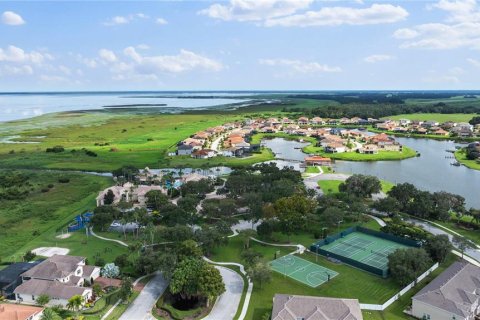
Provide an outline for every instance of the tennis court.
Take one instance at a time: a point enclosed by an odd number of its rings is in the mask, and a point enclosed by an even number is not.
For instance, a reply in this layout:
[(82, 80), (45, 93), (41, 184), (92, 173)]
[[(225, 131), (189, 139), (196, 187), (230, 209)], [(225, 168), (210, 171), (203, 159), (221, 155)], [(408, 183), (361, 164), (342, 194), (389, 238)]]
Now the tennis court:
[(314, 288), (328, 281), (338, 275), (338, 273), (334, 271), (319, 265), (303, 259), (293, 255), (286, 255), (270, 262), (272, 269), (277, 272), (285, 275), (302, 283)]
[(399, 243), (360, 232), (353, 232), (345, 236), (328, 244), (321, 246), (323, 250), (364, 263), (373, 267), (385, 270), (388, 269), (388, 255), (392, 253), (397, 249), (408, 248), (408, 246)]

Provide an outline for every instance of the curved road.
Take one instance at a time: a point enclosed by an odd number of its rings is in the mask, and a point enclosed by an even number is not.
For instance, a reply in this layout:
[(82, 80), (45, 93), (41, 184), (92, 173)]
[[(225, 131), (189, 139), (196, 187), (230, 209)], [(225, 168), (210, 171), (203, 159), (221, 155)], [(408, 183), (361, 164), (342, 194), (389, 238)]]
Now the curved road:
[(219, 266), (215, 266), (220, 272), (224, 282), (226, 291), (218, 298), (210, 313), (207, 317), (203, 318), (203, 320), (222, 320), (233, 319), (238, 309), (243, 291), (244, 282), (242, 277), (234, 271), (230, 269), (223, 267)]
[(126, 310), (118, 320), (145, 320), (156, 319), (152, 316), (151, 311), (157, 301), (166, 289), (168, 285), (168, 283), (163, 277), (161, 273), (157, 273), (154, 278), (149, 281), (140, 293), (138, 297), (130, 304)]

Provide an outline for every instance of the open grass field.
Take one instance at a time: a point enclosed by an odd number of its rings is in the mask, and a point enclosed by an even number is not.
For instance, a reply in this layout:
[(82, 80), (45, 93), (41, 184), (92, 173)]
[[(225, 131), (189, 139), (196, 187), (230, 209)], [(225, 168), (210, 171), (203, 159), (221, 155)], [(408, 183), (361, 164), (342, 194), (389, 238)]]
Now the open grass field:
[(308, 154), (314, 154), (319, 155), (333, 159), (337, 160), (354, 161), (386, 161), (401, 160), (411, 158), (416, 156), (416, 151), (408, 147), (404, 146), (402, 152), (390, 151), (380, 151), (376, 154), (363, 154), (355, 152), (332, 153), (328, 153), (324, 152), (322, 147), (317, 147), (310, 145), (303, 148), (303, 151)]
[[(303, 259), (339, 273), (338, 276), (316, 288), (310, 287), (288, 277), (276, 272), (272, 272), (272, 281), (261, 286), (257, 283), (254, 287), (246, 319), (260, 319), (267, 312), (271, 311), (273, 294), (277, 293), (284, 293), (336, 297), (355, 298), (360, 297), (360, 302), (371, 303), (382, 303), (392, 296), (395, 292), (399, 290), (399, 286), (390, 279), (384, 279), (344, 264), (335, 264), (323, 257), (307, 253), (300, 256)], [(240, 255), (243, 249), (243, 242), (238, 236), (230, 239), (228, 245), (217, 248), (214, 252), (211, 258), (215, 261), (226, 261), (243, 263), (240, 259)], [(262, 245), (251, 240), (251, 248), (254, 250), (263, 254), (263, 260), (268, 261), (274, 259), (276, 251), (280, 251), (280, 257), (292, 251), (296, 248), (277, 247)]]
[[(27, 170), (22, 172), (28, 175), (34, 188), (24, 200), (0, 200), (0, 255), (3, 260), (13, 259), (12, 254), (20, 254), (27, 250), (46, 245), (39, 245), (47, 238), (49, 244), (62, 241), (70, 242), (72, 238), (61, 240), (55, 238), (57, 229), (68, 224), (77, 215), (95, 207), (95, 198), (98, 191), (110, 185), (112, 179), (91, 175), (85, 175), (79, 174), (31, 171)], [(70, 178), (70, 183), (58, 183), (58, 177), (66, 177)], [(39, 188), (50, 184), (54, 186), (46, 192), (41, 192)]]
[(312, 173), (310, 174), (320, 173), (320, 168), (316, 166), (309, 166), (305, 168), (305, 173)]
[[(150, 167), (169, 166), (169, 159), (165, 158), (167, 151), (173, 150), (176, 143), (198, 131), (233, 120), (244, 119), (239, 115), (183, 115), (131, 115), (105, 119), (100, 123), (93, 122), (93, 125), (79, 124), (75, 122), (71, 125), (38, 128), (16, 131), (12, 129), (7, 133), (3, 133), (3, 139), (8, 136), (20, 136), (10, 140), (18, 143), (0, 143), (0, 167), (9, 168), (59, 169), (93, 171), (111, 171), (124, 165), (131, 164), (139, 168)], [(58, 153), (46, 153), (45, 148), (62, 145), (66, 151)], [(88, 156), (82, 148), (95, 152), (97, 156)], [(237, 159), (225, 159), (216, 160), (225, 164)], [(20, 143), (25, 141), (38, 143)], [(202, 159), (197, 163), (204, 163)]]
[(458, 122), (467, 122), (475, 116), (480, 116), (477, 114), (465, 114), (461, 113), (451, 114), (429, 113), (419, 113), (417, 114), (404, 114), (386, 117), (385, 119), (399, 120), (400, 119), (418, 120), (420, 121), (431, 120), (436, 121), (441, 123), (449, 121)]
[(454, 155), (457, 161), (469, 168), (472, 169), (476, 170), (480, 170), (480, 163), (476, 160), (471, 160), (467, 159), (466, 154), (464, 150), (457, 150)]
[[(336, 180), (319, 180), (318, 183), (319, 186), (325, 194), (335, 193), (339, 193), (339, 188), (340, 184), (344, 181)], [(381, 184), (382, 192), (386, 193), (392, 189), (395, 184), (391, 182), (387, 181), (381, 180)]]

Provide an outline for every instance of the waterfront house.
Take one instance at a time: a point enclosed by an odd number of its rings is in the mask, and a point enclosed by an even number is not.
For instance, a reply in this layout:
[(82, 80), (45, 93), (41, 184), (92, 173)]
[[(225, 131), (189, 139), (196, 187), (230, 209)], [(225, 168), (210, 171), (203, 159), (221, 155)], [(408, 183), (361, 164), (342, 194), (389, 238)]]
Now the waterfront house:
[(183, 144), (183, 143), (177, 146), (177, 155), (191, 155), (192, 152), (194, 147), (191, 145)]
[(332, 162), (333, 161), (329, 158), (318, 156), (311, 156), (305, 158), (305, 164), (308, 166), (331, 166)]
[(306, 117), (300, 117), (297, 122), (298, 125), (303, 126), (308, 125), (309, 123), (309, 119)]

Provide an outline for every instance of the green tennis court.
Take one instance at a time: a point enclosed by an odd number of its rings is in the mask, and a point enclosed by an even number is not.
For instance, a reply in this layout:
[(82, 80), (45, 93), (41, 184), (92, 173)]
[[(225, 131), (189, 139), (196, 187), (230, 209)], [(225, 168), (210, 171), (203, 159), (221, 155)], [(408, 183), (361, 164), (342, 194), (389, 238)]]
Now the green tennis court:
[(343, 237), (326, 245), (320, 246), (323, 250), (334, 253), (338, 255), (352, 259), (380, 269), (388, 270), (388, 255), (398, 249), (408, 248), (408, 246), (392, 241), (360, 232), (353, 232)]
[(338, 275), (338, 273), (334, 271), (319, 265), (303, 259), (293, 255), (286, 255), (270, 262), (272, 269), (277, 272), (285, 275), (302, 283), (314, 288), (328, 281)]

